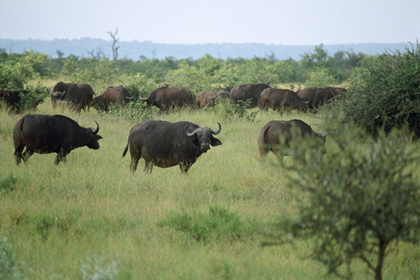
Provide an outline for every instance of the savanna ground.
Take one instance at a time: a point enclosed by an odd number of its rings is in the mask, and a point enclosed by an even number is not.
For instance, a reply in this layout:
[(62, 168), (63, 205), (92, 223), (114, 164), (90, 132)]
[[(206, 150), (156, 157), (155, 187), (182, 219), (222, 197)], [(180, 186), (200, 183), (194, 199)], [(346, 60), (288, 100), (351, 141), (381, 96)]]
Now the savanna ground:
[[(173, 122), (184, 120), (217, 129), (217, 121), (222, 125), (222, 132), (217, 137), (224, 143), (202, 155), (190, 170), (188, 176), (182, 175), (178, 167), (163, 169), (155, 167), (151, 175), (143, 172), (144, 160), (140, 161), (138, 170), (134, 175), (129, 172), (130, 156), (122, 157), (130, 128), (140, 121), (131, 121), (97, 113), (94, 109), (77, 115), (65, 109), (52, 110), (50, 99), (38, 106), (36, 113), (47, 114), (59, 113), (71, 117), (84, 127), (95, 127), (94, 119), (100, 124), (101, 148), (95, 151), (84, 147), (72, 151), (64, 164), (54, 165), (55, 154), (42, 155), (34, 154), (25, 165), (15, 166), (12, 133), (14, 125), (22, 117), (0, 110), (0, 178), (2, 185), (11, 186), (0, 191), (0, 237), (6, 237), (11, 244), (19, 269), (30, 279), (114, 279), (169, 279), (325, 279), (326, 270), (321, 264), (308, 259), (312, 243), (297, 240), (291, 245), (261, 247), (261, 243), (274, 231), (273, 225), (280, 216), (292, 216), (296, 211), (296, 198), (304, 198), (297, 189), (286, 187), (285, 173), (271, 154), (264, 163), (260, 162), (257, 145), (258, 132), (266, 122), (275, 119), (302, 119), (318, 132), (322, 130), (320, 116), (295, 112), (281, 116), (272, 111), (257, 114), (254, 121), (227, 114), (223, 109), (175, 112), (167, 115), (155, 115), (154, 118)], [(384, 266), (384, 279), (420, 279), (420, 247), (399, 242), (398, 246), (393, 246)], [(365, 279), (373, 277), (362, 263), (354, 262), (355, 279)], [(335, 148), (334, 141), (330, 136), (327, 141), (327, 150)]]

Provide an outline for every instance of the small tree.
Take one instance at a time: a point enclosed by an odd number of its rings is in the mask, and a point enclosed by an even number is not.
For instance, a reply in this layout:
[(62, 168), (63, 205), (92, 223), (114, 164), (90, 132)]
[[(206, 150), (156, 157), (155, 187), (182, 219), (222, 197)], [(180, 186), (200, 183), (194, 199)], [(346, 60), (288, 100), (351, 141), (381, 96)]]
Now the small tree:
[[(288, 217), (281, 221), (278, 226), (279, 234), (275, 234), (275, 245), (284, 242), (287, 234), (300, 238), (313, 240), (314, 245), (311, 257), (327, 266), (329, 273), (352, 278), (351, 264), (354, 259), (362, 260), (374, 274), (374, 279), (381, 280), (384, 262), (390, 245), (399, 241), (414, 243), (418, 242), (420, 237), (420, 181), (417, 172), (420, 155), (414, 144), (401, 144), (401, 139), (393, 135), (386, 138), (382, 133), (377, 141), (371, 140), (363, 147), (347, 135), (340, 140), (338, 146), (332, 149), (323, 157), (315, 154), (305, 164), (283, 165), (288, 171), (281, 174), (289, 174), (289, 186), (294, 188), (298, 187), (308, 196), (301, 202), (296, 219)], [(343, 272), (342, 265), (347, 265), (347, 272)]]

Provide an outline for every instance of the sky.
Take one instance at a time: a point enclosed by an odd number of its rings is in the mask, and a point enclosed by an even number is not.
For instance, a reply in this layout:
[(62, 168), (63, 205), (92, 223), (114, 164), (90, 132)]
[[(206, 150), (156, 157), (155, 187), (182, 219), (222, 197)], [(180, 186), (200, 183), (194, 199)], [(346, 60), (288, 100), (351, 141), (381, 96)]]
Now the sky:
[(0, 22), (0, 39), (39, 39), (44, 40), (94, 38), (111, 40), (110, 32), (114, 34), (117, 30), (116, 37), (119, 41), (149, 41), (157, 43), (181, 44), (230, 43), (259, 43), (281, 45), (299, 45), (381, 43), (416, 43), (420, 36), (420, 0), (252, 0), (76, 0), (0, 0), (1, 13)]

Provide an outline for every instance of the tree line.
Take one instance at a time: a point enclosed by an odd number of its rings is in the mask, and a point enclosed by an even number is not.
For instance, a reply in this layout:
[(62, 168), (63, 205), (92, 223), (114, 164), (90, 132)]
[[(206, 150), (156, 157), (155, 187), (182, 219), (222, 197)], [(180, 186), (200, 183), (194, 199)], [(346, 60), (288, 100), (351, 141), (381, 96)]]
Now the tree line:
[[(0, 66), (4, 73), (0, 82), (0, 88), (9, 89), (21, 89), (24, 85), (26, 80), (36, 77), (45, 78), (77, 80), (82, 78), (100, 80), (106, 83), (115, 82), (130, 75), (140, 75), (160, 83), (172, 83), (175, 78), (189, 85), (194, 81), (200, 80), (201, 84), (228, 86), (232, 86), (239, 83), (262, 83), (273, 84), (296, 83), (317, 85), (323, 82), (323, 85), (338, 84), (345, 82), (350, 75), (353, 68), (357, 66), (361, 60), (368, 55), (346, 51), (339, 51), (332, 55), (328, 54), (323, 45), (319, 45), (311, 52), (302, 54), (299, 61), (291, 59), (285, 60), (277, 60), (273, 54), (268, 55), (264, 58), (256, 57), (251, 59), (245, 58), (231, 58), (224, 60), (215, 58), (208, 54), (198, 59), (187, 58), (183, 59), (176, 59), (170, 56), (163, 59), (152, 59), (142, 56), (136, 61), (125, 58), (111, 60), (103, 56), (93, 56), (89, 58), (72, 55), (65, 57), (61, 54), (56, 58), (52, 58), (44, 54), (26, 50), (23, 54), (14, 54), (0, 53)], [(4, 76), (8, 77), (6, 82)]]

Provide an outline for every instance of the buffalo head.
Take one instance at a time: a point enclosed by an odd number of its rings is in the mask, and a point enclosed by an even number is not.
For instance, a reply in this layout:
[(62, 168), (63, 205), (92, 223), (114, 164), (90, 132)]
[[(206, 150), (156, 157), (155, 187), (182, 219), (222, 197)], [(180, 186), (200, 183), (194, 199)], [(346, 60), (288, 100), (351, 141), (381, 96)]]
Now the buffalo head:
[(88, 140), (87, 146), (88, 148), (96, 150), (100, 148), (100, 146), (98, 140), (102, 139), (102, 136), (98, 135), (99, 129), (99, 125), (95, 120), (96, 126), (96, 128), (87, 128), (87, 131), (89, 135), (89, 142)]
[(185, 126), (184, 130), (187, 136), (191, 137), (195, 136), (199, 144), (200, 148), (201, 151), (205, 153), (206, 152), (210, 149), (210, 145), (213, 146), (217, 146), (222, 144), (220, 140), (212, 136), (219, 134), (221, 131), (221, 126), (219, 122), (218, 124), (219, 127), (217, 131), (215, 131), (207, 127), (199, 127), (195, 129), (195, 130), (191, 132), (187, 132), (188, 125), (186, 126)]

